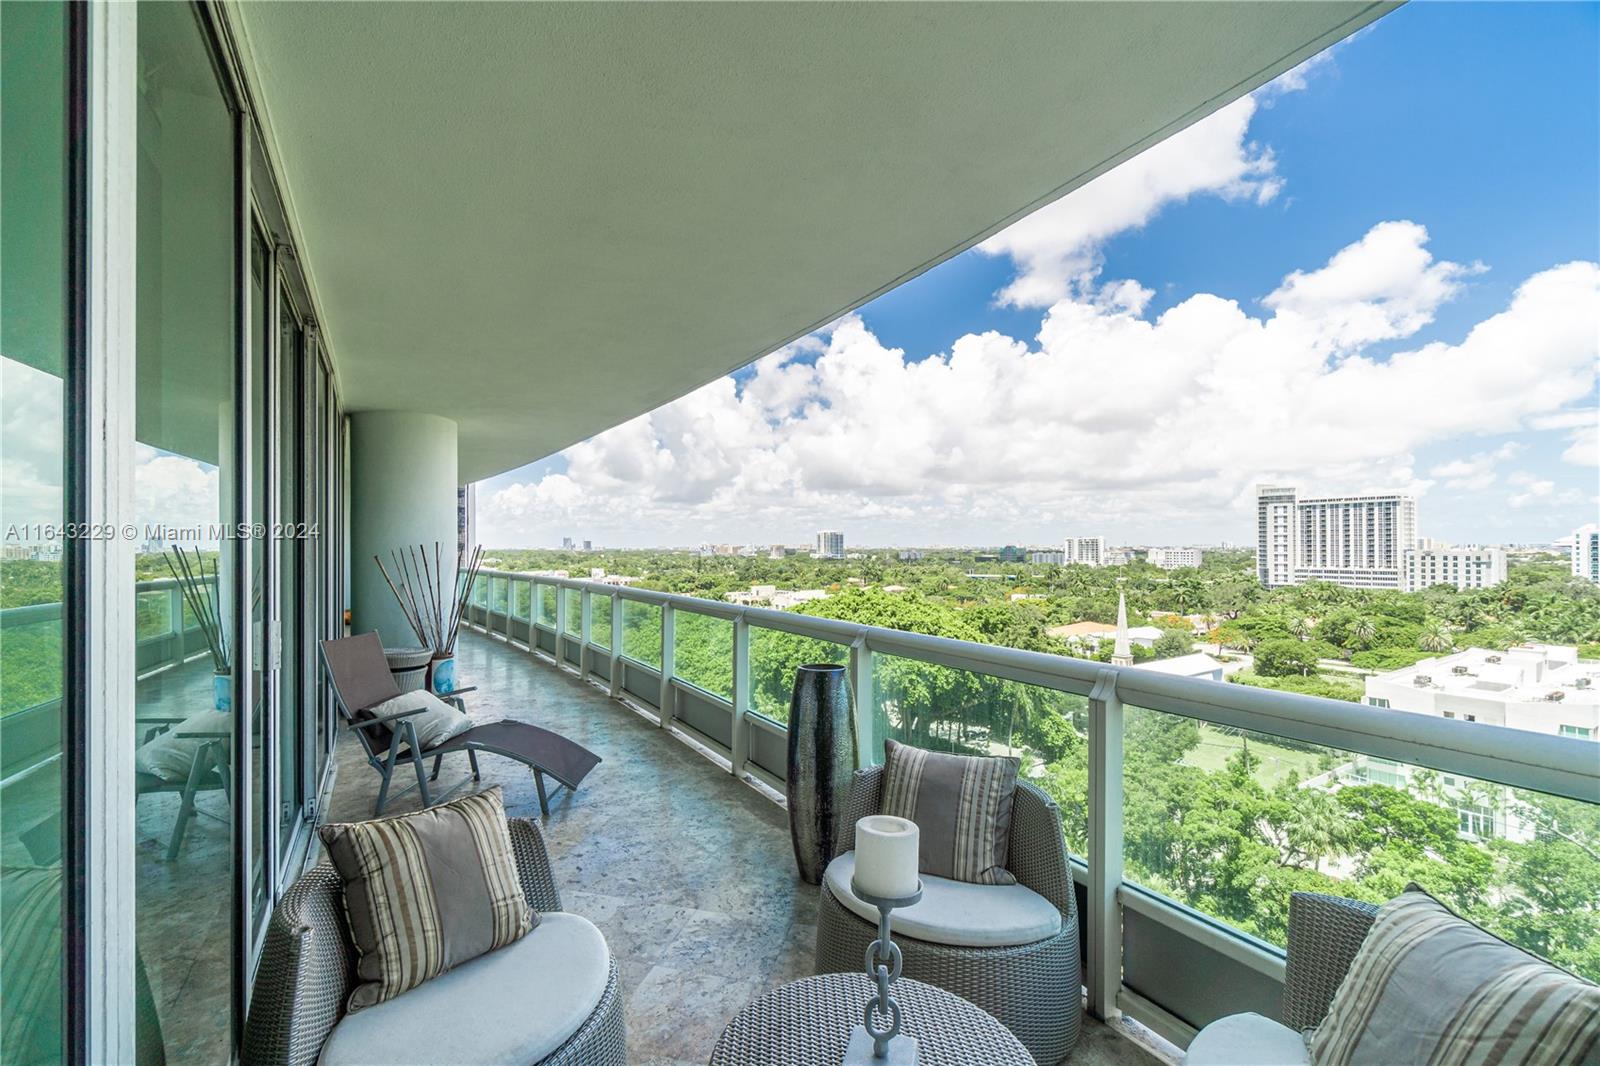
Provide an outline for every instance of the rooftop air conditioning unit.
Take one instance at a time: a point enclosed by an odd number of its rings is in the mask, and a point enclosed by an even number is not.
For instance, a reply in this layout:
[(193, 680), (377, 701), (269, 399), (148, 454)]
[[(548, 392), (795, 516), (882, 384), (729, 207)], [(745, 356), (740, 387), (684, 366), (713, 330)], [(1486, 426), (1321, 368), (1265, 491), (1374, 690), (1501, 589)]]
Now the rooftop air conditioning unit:
[(1417, 687), (1430, 687), (1432, 683), (1431, 675), (1415, 675), (1413, 683)]
[(1563, 700), (1565, 696), (1564, 691), (1556, 690), (1551, 692), (1546, 696), (1546, 700), (1552, 702), (1559, 702)]
[(1470, 673), (1468, 666), (1463, 665), (1452, 666), (1452, 674), (1458, 676), (1464, 676)]
[(1502, 656), (1498, 655), (1490, 655), (1486, 657), (1486, 662), (1492, 664), (1497, 664), (1502, 662)]
[(1587, 677), (1580, 677), (1575, 680), (1574, 687), (1578, 689), (1588, 689), (1591, 685), (1591, 678)]

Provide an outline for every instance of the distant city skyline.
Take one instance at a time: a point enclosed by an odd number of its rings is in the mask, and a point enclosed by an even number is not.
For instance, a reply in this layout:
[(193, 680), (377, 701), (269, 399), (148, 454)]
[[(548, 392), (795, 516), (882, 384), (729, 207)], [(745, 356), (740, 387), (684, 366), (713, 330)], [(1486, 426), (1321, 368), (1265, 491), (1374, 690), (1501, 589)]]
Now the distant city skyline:
[(1453, 544), (1553, 543), (1596, 517), (1600, 430), (1596, 399), (1600, 328), (1600, 106), (1595, 102), (1597, 7), (1410, 6), (966, 252), (808, 336), (650, 413), (478, 486), (478, 538), (496, 546), (549, 546), (574, 533), (617, 547), (725, 542), (806, 544), (819, 527), (843, 528), (851, 546), (1059, 545), (1066, 534), (1092, 530), (1114, 545), (1254, 543), (1256, 484), (1296, 484), (1312, 495), (1407, 494), (1419, 500), (1425, 535)]

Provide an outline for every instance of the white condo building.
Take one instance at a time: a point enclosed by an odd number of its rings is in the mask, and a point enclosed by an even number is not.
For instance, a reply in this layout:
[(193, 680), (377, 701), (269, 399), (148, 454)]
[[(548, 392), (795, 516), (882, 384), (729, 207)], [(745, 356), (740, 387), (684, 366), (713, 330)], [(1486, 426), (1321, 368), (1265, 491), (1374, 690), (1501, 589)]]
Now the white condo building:
[(1404, 573), (1403, 590), (1413, 592), (1436, 585), (1450, 585), (1461, 590), (1489, 588), (1506, 580), (1507, 568), (1506, 552), (1501, 548), (1459, 547), (1434, 545), (1424, 539), (1417, 547), (1404, 551)]
[(814, 557), (825, 559), (841, 559), (845, 558), (844, 535), (841, 531), (830, 531), (824, 530), (817, 533), (815, 538)]
[(1570, 539), (1571, 563), (1571, 572), (1575, 576), (1596, 584), (1600, 584), (1600, 525), (1590, 523), (1573, 532)]
[(1267, 588), (1323, 580), (1348, 587), (1401, 589), (1404, 581), (1405, 551), (1417, 542), (1417, 506), (1414, 497), (1396, 494), (1302, 498), (1295, 487), (1261, 486), (1257, 489), (1258, 507), (1257, 571), (1260, 582)]
[(1146, 562), (1165, 570), (1174, 570), (1180, 568), (1197, 568), (1203, 563), (1203, 552), (1200, 548), (1186, 547), (1149, 548), (1146, 553)]
[(1106, 557), (1106, 542), (1103, 536), (1091, 537), (1066, 537), (1064, 545), (1063, 557), (1066, 564), (1078, 564), (1095, 567), (1105, 565)]
[(1367, 678), (1365, 684), (1366, 702), (1370, 705), (1568, 737), (1600, 740), (1600, 660), (1579, 660), (1574, 646), (1527, 644), (1500, 651), (1468, 649)]

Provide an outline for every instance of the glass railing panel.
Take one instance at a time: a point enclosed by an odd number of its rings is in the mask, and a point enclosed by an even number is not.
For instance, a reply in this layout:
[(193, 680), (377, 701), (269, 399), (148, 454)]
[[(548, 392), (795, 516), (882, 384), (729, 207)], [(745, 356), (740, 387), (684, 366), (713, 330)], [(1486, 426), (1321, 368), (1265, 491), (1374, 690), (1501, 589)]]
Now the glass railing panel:
[(512, 605), (513, 617), (522, 621), (528, 621), (532, 599), (532, 584), (526, 581), (512, 581)]
[(1558, 798), (1480, 780), (1269, 735), (1229, 729), (1166, 713), (1128, 707), (1123, 735), (1125, 878), (1274, 945), (1285, 946), (1290, 895), (1296, 891), (1318, 892), (1375, 902), (1387, 901), (1414, 881), (1468, 918), (1512, 942), (1592, 979), (1600, 976), (1600, 805)]
[(613, 595), (595, 593), (591, 595), (591, 642), (598, 647), (609, 651), (611, 647), (611, 633), (613, 602)]
[(622, 639), (622, 653), (628, 657), (658, 670), (661, 666), (661, 646), (662, 608), (656, 605), (624, 599), (622, 603), (623, 634)]
[[(43, 603), (7, 609), (5, 618), (0, 624), (0, 644), (4, 645), (5, 669), (0, 674), (0, 717), (57, 700), (62, 696), (63, 657), (61, 608), (59, 603)], [(6, 763), (11, 763), (10, 752), (0, 753)], [(59, 595), (59, 588), (50, 590)]]
[(573, 636), (580, 636), (582, 631), (582, 593), (575, 589), (562, 589), (565, 599), (566, 616), (564, 622), (564, 629), (567, 634)]
[(171, 611), (169, 593), (164, 589), (136, 592), (135, 609), (136, 640), (143, 641), (161, 637), (171, 633)]
[(810, 664), (849, 665), (849, 648), (833, 642), (752, 626), (750, 630), (750, 709), (776, 722), (787, 724), (795, 676), (799, 666)]
[(726, 700), (732, 699), (732, 669), (733, 623), (729, 620), (677, 610), (675, 614), (674, 631), (675, 640), (674, 675), (689, 683)]
[(480, 572), (473, 584), (471, 599), (473, 605), (481, 608), (486, 606), (488, 602), (490, 575), (484, 574)]
[(510, 578), (502, 577), (495, 579), (493, 587), (493, 605), (492, 609), (496, 614), (509, 615), (511, 590)]
[(538, 603), (538, 623), (548, 627), (554, 627), (556, 621), (558, 588), (547, 584), (543, 584), (538, 587), (539, 598)]
[(970, 754), (1004, 753), (1021, 745), (1024, 731), (1033, 720), (1052, 722), (1051, 714), (1079, 714), (1083, 699), (1040, 687), (880, 653), (874, 656), (874, 700), (870, 744), (874, 762), (882, 762), (882, 741), (887, 738), (933, 750)]

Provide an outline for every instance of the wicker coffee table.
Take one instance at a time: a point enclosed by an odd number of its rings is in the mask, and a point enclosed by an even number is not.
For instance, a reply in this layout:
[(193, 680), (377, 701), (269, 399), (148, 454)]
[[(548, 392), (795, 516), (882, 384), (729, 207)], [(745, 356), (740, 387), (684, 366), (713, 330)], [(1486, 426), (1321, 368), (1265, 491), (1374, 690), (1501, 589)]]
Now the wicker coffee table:
[[(843, 1060), (853, 1028), (861, 1023), (863, 1007), (877, 990), (864, 974), (836, 973), (806, 978), (768, 992), (740, 1010), (722, 1033), (709, 1059), (710, 1066), (835, 1066)], [(930, 985), (904, 978), (894, 982), (892, 994), (903, 1009), (903, 1032), (918, 1039), (920, 1066), (1037, 1066), (1016, 1037), (996, 1019), (968, 1001)]]

